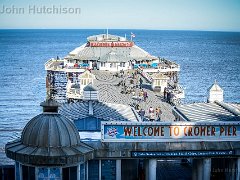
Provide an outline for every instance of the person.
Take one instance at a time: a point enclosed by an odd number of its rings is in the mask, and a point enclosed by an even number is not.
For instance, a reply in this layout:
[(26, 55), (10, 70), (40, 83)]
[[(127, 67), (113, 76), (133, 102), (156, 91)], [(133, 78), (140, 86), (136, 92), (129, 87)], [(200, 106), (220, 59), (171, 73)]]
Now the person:
[(167, 92), (167, 102), (170, 103), (171, 95), (171, 94), (168, 90)]
[(144, 91), (143, 93), (144, 101), (145, 103), (148, 96), (147, 91)]
[(74, 66), (75, 68), (79, 67), (78, 63), (75, 63)]
[(139, 93), (139, 99), (142, 100), (143, 98), (143, 94), (144, 96), (143, 88)]
[(154, 119), (154, 110), (151, 106), (149, 109), (149, 117), (150, 121), (153, 121)]
[(127, 77), (130, 78), (130, 72), (128, 70), (127, 75)]
[(162, 112), (160, 107), (157, 107), (155, 111), (156, 113), (156, 117), (157, 121), (160, 121), (161, 120), (161, 116)]
[(167, 89), (165, 86), (164, 91), (164, 99), (166, 99)]
[(143, 81), (141, 77), (139, 81), (140, 83), (140, 89), (142, 89), (142, 85)]
[(145, 112), (145, 110), (141, 108), (141, 110), (139, 112), (142, 122), (144, 120)]
[(138, 104), (136, 104), (135, 109), (138, 110), (140, 109), (140, 105)]

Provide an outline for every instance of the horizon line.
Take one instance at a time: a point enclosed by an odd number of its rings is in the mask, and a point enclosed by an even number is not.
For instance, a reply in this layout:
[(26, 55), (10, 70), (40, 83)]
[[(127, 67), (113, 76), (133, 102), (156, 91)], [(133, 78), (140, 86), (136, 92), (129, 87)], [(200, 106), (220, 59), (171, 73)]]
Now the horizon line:
[[(156, 29), (140, 28), (132, 28), (134, 29), (126, 28), (108, 28), (109, 31), (110, 30), (137, 30), (154, 31), (194, 31), (211, 32), (236, 32), (236, 33), (240, 32), (240, 29), (239, 31), (233, 30), (214, 30), (192, 29)], [(0, 30), (103, 30), (108, 29), (106, 28), (0, 28)]]

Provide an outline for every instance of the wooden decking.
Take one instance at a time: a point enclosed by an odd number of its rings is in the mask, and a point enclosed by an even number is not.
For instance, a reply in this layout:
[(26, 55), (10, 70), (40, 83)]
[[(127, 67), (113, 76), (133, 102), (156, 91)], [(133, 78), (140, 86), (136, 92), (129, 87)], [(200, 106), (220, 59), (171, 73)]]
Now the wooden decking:
[[(148, 96), (146, 102), (142, 101), (139, 102), (139, 101), (133, 98), (133, 94), (131, 93), (129, 94), (121, 93), (123, 86), (118, 84), (122, 81), (124, 81), (127, 87), (133, 86), (129, 83), (132, 78), (128, 77), (127, 73), (125, 72), (123, 76), (124, 77), (117, 77), (116, 78), (115, 73), (106, 71), (92, 71), (93, 75), (94, 73), (96, 77), (96, 79), (94, 82), (94, 86), (98, 89), (99, 93), (99, 100), (105, 102), (130, 105), (137, 104), (139, 104), (141, 109), (142, 108), (145, 110), (146, 114), (145, 113), (146, 121), (149, 116), (149, 115), (148, 111), (150, 107), (157, 108), (155, 107), (160, 107), (162, 111), (161, 120), (161, 121), (172, 122), (175, 118), (173, 114), (172, 113), (172, 106), (168, 103), (166, 103), (163, 99), (162, 94), (158, 93), (152, 91), (149, 83), (145, 81), (145, 79), (138, 74), (138, 79), (141, 77), (143, 80), (143, 90), (147, 92)], [(135, 96), (139, 94), (140, 90), (139, 88), (134, 87), (135, 95)], [(132, 72), (128, 73), (131, 75)]]

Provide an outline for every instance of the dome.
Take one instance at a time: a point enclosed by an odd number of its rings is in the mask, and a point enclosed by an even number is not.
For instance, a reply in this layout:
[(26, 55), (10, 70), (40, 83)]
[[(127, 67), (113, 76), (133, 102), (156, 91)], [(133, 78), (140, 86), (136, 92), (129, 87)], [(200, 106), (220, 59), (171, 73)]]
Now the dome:
[(22, 133), (21, 140), (24, 145), (36, 147), (66, 147), (75, 146), (79, 144), (80, 142), (80, 137), (78, 132), (75, 126), (71, 121), (57, 113), (43, 113), (39, 115), (38, 115), (28, 122), (24, 129)]
[(8, 157), (22, 163), (37, 166), (68, 166), (74, 164), (79, 163), (86, 159), (90, 159), (93, 155), (93, 149), (80, 141), (80, 137), (78, 131), (73, 123), (68, 119), (57, 112), (58, 105), (52, 100), (48, 100), (40, 105), (44, 107), (43, 108), (44, 112), (36, 116), (30, 120), (24, 128), (22, 133), (21, 138), (11, 142), (8, 142), (5, 147), (7, 157)]

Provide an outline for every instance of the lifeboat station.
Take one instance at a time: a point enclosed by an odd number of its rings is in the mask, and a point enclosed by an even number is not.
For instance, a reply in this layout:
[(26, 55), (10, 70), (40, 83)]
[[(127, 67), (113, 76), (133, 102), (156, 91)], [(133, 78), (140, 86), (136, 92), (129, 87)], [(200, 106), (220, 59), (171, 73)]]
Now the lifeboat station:
[(8, 161), (14, 166), (14, 170), (9, 173), (8, 169), (1, 168), (1, 179), (32, 180), (54, 179), (59, 180), (93, 180), (97, 179), (126, 180), (160, 180), (165, 179), (222, 180), (240, 180), (240, 104), (228, 103), (224, 102), (223, 90), (216, 81), (208, 90), (208, 102), (188, 104), (181, 104), (181, 100), (184, 96), (184, 92), (178, 82), (179, 65), (168, 60), (154, 57), (123, 37), (104, 34), (88, 37), (88, 42), (71, 52), (63, 59), (59, 58), (49, 60), (45, 65), (47, 73), (46, 79), (47, 99), (41, 103), (43, 112), (30, 120), (23, 129), (20, 137), (8, 142), (5, 146), (5, 151)]

